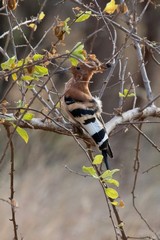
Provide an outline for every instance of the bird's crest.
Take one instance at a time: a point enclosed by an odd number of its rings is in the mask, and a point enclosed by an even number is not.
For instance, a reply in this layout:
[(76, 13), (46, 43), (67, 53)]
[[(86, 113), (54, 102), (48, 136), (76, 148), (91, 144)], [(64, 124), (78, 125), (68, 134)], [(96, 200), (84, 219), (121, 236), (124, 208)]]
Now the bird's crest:
[(88, 55), (85, 62), (83, 63), (85, 64), (95, 72), (103, 72), (106, 68), (104, 64), (97, 59), (95, 54), (88, 54)]
[(86, 81), (90, 82), (89, 81), (93, 75), (94, 74), (99, 72), (103, 73), (102, 72), (107, 68), (106, 65), (99, 61), (94, 54), (88, 54), (84, 62), (80, 61), (79, 62), (77, 65), (78, 66), (72, 66), (71, 69), (72, 73), (76, 80), (81, 80)]

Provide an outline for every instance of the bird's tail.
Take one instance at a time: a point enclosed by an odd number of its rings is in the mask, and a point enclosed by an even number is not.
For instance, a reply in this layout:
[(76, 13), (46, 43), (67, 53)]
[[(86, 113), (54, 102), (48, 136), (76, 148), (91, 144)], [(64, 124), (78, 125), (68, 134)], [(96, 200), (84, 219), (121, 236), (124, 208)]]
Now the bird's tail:
[(109, 170), (108, 157), (107, 150), (105, 149), (106, 150), (102, 150), (102, 153), (105, 165), (107, 169), (108, 170)]
[(102, 149), (101, 151), (104, 159), (104, 163), (105, 163), (107, 169), (109, 170), (108, 157), (109, 154), (109, 157), (113, 158), (113, 154), (111, 149), (109, 143), (107, 145), (107, 149)]

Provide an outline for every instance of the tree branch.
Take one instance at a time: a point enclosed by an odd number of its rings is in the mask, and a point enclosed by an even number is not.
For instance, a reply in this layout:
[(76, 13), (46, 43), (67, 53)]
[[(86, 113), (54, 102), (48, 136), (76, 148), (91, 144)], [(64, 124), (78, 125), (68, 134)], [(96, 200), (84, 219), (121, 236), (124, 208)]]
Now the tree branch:
[(108, 134), (110, 134), (116, 127), (117, 126), (126, 122), (131, 122), (132, 124), (134, 120), (138, 120), (144, 119), (150, 117), (160, 117), (160, 108), (155, 106), (151, 106), (146, 108), (142, 111), (141, 112), (140, 108), (136, 108), (131, 110), (129, 110), (123, 113), (119, 116), (116, 116), (110, 120), (110, 121), (105, 124)]
[[(80, 138), (86, 141), (90, 141), (88, 135), (84, 133), (79, 133), (75, 127), (75, 125), (71, 123), (67, 122), (62, 124), (61, 122), (48, 120), (44, 122), (42, 118), (33, 118), (29, 121), (22, 121), (24, 120), (19, 121), (19, 119), (14, 119), (13, 121), (13, 114), (0, 114), (0, 120), (1, 120), (0, 124), (6, 125), (10, 125), (10, 121), (14, 122), (17, 126), (24, 128), (28, 128), (38, 130), (42, 130), (70, 136), (76, 135), (76, 137)], [(155, 117), (159, 118), (160, 116), (160, 108), (155, 106), (150, 106), (141, 111), (139, 107), (125, 112), (118, 116), (113, 117), (112, 119), (105, 124), (107, 132), (109, 135), (118, 125), (123, 124), (126, 122), (134, 123), (134, 120), (141, 120), (150, 117)]]
[(11, 204), (11, 210), (12, 218), (9, 220), (13, 223), (14, 235), (14, 240), (18, 240), (18, 236), (17, 229), (18, 231), (18, 226), (16, 222), (15, 205), (16, 201), (15, 203), (14, 196), (15, 191), (14, 188), (14, 176), (15, 168), (14, 164), (15, 166), (14, 159), (14, 148), (13, 143), (11, 138), (10, 127), (8, 126), (6, 126), (7, 136), (9, 140), (10, 152), (11, 156), (10, 161), (10, 199), (9, 197)]

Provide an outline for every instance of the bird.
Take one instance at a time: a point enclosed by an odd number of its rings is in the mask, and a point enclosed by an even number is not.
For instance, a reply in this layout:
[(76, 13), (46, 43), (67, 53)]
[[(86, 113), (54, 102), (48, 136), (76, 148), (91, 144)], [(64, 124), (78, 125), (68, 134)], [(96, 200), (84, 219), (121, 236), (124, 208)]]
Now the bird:
[(102, 104), (101, 100), (97, 97), (92, 96), (89, 88), (89, 84), (94, 74), (99, 72), (103, 72), (106, 67), (98, 60), (94, 54), (89, 54), (84, 62), (80, 62), (75, 66), (71, 67), (72, 76), (69, 81), (65, 85), (65, 87), (62, 102), (62, 106), (65, 111), (72, 122), (81, 126), (93, 140), (103, 155), (103, 159), (107, 169), (109, 169), (108, 159), (108, 155), (112, 158), (113, 156), (111, 148), (108, 141), (108, 135), (106, 131), (104, 123), (101, 115), (102, 111)]

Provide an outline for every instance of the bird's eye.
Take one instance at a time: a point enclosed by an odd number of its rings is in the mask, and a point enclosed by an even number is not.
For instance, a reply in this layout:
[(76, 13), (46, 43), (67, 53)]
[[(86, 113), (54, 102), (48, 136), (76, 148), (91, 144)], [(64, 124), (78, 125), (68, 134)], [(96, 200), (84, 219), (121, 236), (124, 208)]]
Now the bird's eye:
[(111, 63), (107, 63), (106, 66), (108, 68), (109, 68), (113, 65)]
[(82, 69), (78, 66), (75, 68), (78, 70)]

